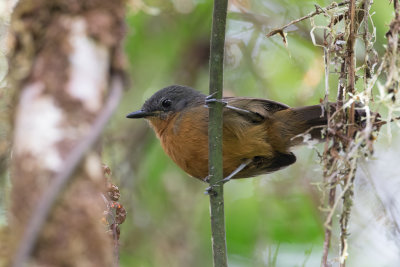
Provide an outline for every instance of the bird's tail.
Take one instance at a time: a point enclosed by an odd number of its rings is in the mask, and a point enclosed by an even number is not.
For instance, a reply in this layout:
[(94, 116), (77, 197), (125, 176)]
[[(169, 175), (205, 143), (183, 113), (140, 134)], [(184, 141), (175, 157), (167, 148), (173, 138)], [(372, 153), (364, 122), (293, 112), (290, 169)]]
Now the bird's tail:
[(327, 124), (327, 115), (323, 108), (323, 106), (319, 105), (315, 105), (309, 106), (295, 108), (291, 108), (279, 111), (274, 114), (276, 121), (277, 125), (278, 133), (289, 146), (293, 146), (302, 143), (305, 139), (322, 140), (322, 131)]
[[(323, 132), (327, 125), (328, 121), (327, 110), (321, 105), (315, 105), (309, 106), (295, 108), (291, 108), (284, 110), (275, 113), (277, 119), (280, 123), (280, 134), (285, 137), (290, 146), (298, 145), (308, 140), (322, 141), (324, 137)], [(365, 111), (362, 109), (356, 109), (355, 116), (356, 126), (361, 129), (365, 127)], [(330, 103), (330, 114), (332, 115), (336, 109), (336, 103)], [(373, 114), (378, 120), (379, 118), (379, 114)]]

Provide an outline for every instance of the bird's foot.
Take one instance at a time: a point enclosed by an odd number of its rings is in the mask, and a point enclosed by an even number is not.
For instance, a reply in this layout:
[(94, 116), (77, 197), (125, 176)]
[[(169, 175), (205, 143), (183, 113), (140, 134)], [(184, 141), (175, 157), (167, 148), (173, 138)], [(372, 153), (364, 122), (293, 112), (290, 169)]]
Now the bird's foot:
[(204, 194), (207, 195), (215, 195), (218, 193), (215, 191), (215, 187), (220, 186), (223, 184), (224, 184), (230, 181), (231, 180), (231, 176), (230, 178), (229, 176), (225, 178), (216, 182), (215, 184), (211, 185), (205, 189), (205, 190)]
[(216, 99), (215, 96), (217, 94), (216, 92), (212, 94), (207, 96), (205, 100), (205, 105), (207, 108), (210, 103), (214, 103), (216, 102), (220, 103), (224, 106), (227, 106), (227, 102), (222, 99)]
[[(210, 186), (206, 188), (204, 193), (205, 195), (209, 195), (213, 196), (217, 195), (217, 193), (215, 189), (217, 186), (221, 186), (217, 184), (213, 184), (215, 185), (210, 185)], [(219, 183), (218, 181), (217, 183)]]
[(212, 186), (210, 186), (206, 188), (204, 194), (207, 195), (215, 195), (216, 193)]
[[(252, 162), (252, 159), (246, 159), (242, 164), (238, 166), (238, 168), (234, 170), (231, 174), (224, 178), (225, 179), (220, 180), (206, 188), (205, 193), (207, 195), (215, 195), (216, 193), (214, 189), (216, 186), (220, 186), (228, 182), (237, 174)], [(203, 180), (205, 181), (209, 183), (210, 183), (209, 176), (208, 176)]]
[[(216, 187), (221, 186), (221, 182), (223, 184), (226, 182), (230, 180), (231, 179), (226, 179), (226, 178), (218, 181), (213, 184), (211, 184), (210, 183), (210, 178), (208, 175), (207, 177), (202, 180), (207, 183), (210, 184), (205, 190), (204, 194), (209, 195), (215, 195), (217, 194), (215, 190)], [(230, 177), (226, 177), (228, 178)]]

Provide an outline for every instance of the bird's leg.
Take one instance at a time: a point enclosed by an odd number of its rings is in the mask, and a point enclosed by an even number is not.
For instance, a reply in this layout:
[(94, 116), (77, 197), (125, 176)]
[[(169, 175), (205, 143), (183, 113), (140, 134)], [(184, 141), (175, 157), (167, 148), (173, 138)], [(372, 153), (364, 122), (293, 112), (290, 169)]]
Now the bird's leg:
[[(241, 171), (252, 162), (252, 159), (247, 159), (237, 167), (233, 172), (223, 179), (214, 184), (209, 186), (205, 191), (205, 194), (209, 195), (214, 193), (213, 187), (215, 186), (219, 186), (220, 185), (216, 185), (220, 183), (224, 184), (232, 179), (235, 175)], [(208, 176), (205, 178), (208, 179)], [(209, 183), (209, 180), (208, 181)]]
[(252, 159), (247, 159), (242, 163), (230, 174), (226, 177), (220, 181), (219, 182), (225, 183), (231, 180), (235, 175), (241, 171), (246, 167), (252, 162)]
[(212, 97), (216, 94), (212, 94), (212, 95), (207, 96), (205, 102), (207, 108), (209, 103), (216, 102), (223, 104), (224, 107), (235, 111), (241, 115), (249, 117), (254, 121), (259, 121), (263, 119), (263, 118), (259, 113), (244, 109), (229, 105), (227, 101), (225, 101), (222, 99), (216, 99)]

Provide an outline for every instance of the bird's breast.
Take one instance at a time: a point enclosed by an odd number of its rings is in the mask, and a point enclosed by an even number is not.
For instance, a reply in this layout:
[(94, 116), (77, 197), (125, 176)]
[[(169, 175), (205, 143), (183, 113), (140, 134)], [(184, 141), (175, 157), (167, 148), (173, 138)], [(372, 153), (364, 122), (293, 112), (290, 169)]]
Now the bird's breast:
[[(158, 118), (150, 120), (151, 123), (160, 140), (164, 150), (173, 161), (186, 172), (192, 176), (203, 180), (208, 174), (208, 108), (201, 106), (191, 108), (182, 112), (171, 115), (164, 120)], [(223, 175), (226, 176), (235, 170), (244, 160), (258, 157), (269, 158), (273, 157), (275, 149), (266, 140), (269, 133), (269, 130), (266, 124), (251, 125), (242, 123), (240, 120), (230, 120), (224, 117), (223, 138)]]
[(192, 176), (203, 180), (208, 175), (208, 109), (202, 106), (201, 107), (197, 107), (169, 116), (164, 122), (150, 121), (155, 130), (164, 150), (173, 161), (186, 172)]

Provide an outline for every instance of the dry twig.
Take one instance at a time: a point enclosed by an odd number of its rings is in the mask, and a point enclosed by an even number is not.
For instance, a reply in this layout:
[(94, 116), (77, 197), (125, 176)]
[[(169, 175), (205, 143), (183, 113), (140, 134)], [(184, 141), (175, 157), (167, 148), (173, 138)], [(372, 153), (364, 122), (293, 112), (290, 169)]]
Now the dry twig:
[(282, 37), (285, 44), (287, 43), (284, 31), (288, 27), (297, 23), (313, 17), (322, 13), (326, 13), (327, 10), (329, 10), (342, 6), (346, 5), (351, 1), (343, 1), (345, 2), (337, 3), (333, 3), (325, 8), (323, 8), (317, 5), (315, 5), (315, 11), (310, 13), (307, 15), (300, 18), (296, 19), (281, 27), (273, 30), (266, 34), (267, 39), (268, 38), (274, 35), (278, 34)]

